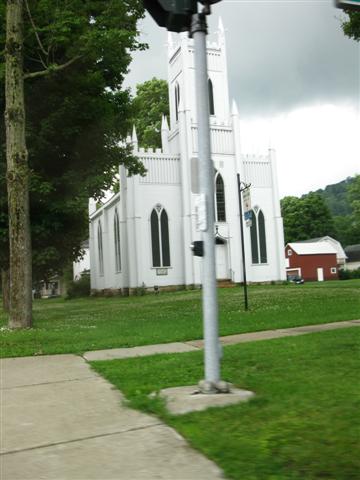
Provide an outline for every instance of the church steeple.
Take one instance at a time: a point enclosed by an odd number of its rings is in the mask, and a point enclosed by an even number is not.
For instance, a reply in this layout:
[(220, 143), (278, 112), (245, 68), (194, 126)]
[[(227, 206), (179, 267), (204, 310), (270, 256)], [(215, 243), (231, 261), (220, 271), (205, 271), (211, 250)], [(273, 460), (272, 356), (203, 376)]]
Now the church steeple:
[[(185, 33), (179, 35), (175, 38), (172, 34), (168, 34), (168, 73), (170, 108), (170, 126), (172, 132), (179, 127), (179, 106), (181, 101), (186, 114), (188, 122), (196, 123), (196, 103), (195, 84), (194, 61), (194, 45), (192, 40)], [(211, 109), (211, 121), (212, 125), (230, 125), (230, 109), (228, 95), (225, 31), (220, 17), (217, 32), (215, 36), (215, 42), (208, 41), (207, 48), (209, 85), (211, 90), (211, 94), (209, 98)]]

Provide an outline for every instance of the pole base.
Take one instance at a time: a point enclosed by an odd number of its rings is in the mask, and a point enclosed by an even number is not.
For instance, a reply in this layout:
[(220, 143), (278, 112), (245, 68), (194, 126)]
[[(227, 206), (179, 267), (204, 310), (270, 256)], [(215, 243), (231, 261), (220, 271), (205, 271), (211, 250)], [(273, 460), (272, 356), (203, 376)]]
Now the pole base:
[(201, 380), (198, 384), (199, 389), (200, 393), (205, 394), (231, 393), (231, 384), (225, 381), (212, 382), (207, 380)]

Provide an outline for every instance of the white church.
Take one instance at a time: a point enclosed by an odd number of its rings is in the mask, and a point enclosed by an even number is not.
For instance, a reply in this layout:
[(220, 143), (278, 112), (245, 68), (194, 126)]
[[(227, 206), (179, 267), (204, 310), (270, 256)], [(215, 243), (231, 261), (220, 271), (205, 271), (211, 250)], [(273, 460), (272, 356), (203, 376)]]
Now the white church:
[[(164, 116), (161, 131), (162, 149), (142, 149), (138, 143), (135, 129), (128, 141), (132, 143), (134, 153), (143, 163), (147, 171), (146, 175), (129, 177), (123, 165), (119, 169), (120, 190), (97, 210), (94, 200), (89, 202), (91, 287), (93, 292), (134, 293), (138, 288), (155, 289), (201, 285), (201, 258), (193, 256), (190, 246), (193, 241), (201, 240), (201, 234), (196, 227), (197, 183), (197, 125), (194, 70), (194, 42), (185, 34), (176, 35), (176, 42), (170, 33), (168, 45), (168, 75), (170, 110), (170, 129)], [(277, 182), (275, 152), (271, 149), (262, 156), (242, 153), (238, 110), (234, 101), (230, 110), (228, 87), (226, 49), (224, 30), (220, 21), (216, 43), (209, 43), (207, 47), (211, 137), (215, 192), (215, 220), (214, 241), (216, 245), (216, 270), (218, 279), (233, 282), (243, 282), (239, 201), (237, 173), (243, 182), (250, 183), (252, 222), (243, 221), (247, 280), (252, 283), (285, 280), (284, 237)]]

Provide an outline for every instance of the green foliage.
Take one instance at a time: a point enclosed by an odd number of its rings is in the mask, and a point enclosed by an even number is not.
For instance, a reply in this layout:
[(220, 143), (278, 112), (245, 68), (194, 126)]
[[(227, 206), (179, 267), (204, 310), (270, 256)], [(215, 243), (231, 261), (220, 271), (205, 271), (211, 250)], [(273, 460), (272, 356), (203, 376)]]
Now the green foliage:
[(359, 365), (360, 329), (353, 327), (348, 329), (324, 332), (297, 337), (263, 341), (225, 347), (222, 365), (222, 378), (241, 388), (255, 392), (256, 397), (248, 402), (221, 408), (213, 408), (174, 417), (167, 413), (159, 397), (150, 398), (149, 394), (166, 388), (197, 384), (204, 374), (203, 352), (194, 352), (91, 363), (92, 367), (114, 385), (121, 390), (132, 407), (157, 414), (187, 439), (189, 443), (218, 464), (223, 470), (226, 478), (241, 480), (349, 480), (358, 478), (360, 466), (359, 419)]
[[(27, 142), (31, 172), (30, 195), (34, 277), (38, 279), (60, 272), (64, 265), (76, 258), (81, 251), (81, 243), (88, 234), (87, 202), (89, 197), (100, 198), (103, 191), (111, 187), (119, 163), (125, 164), (130, 173), (143, 172), (143, 167), (131, 154), (129, 148), (119, 147), (119, 140), (125, 137), (130, 125), (131, 105), (129, 92), (121, 87), (130, 62), (132, 50), (144, 48), (137, 40), (137, 21), (143, 14), (142, 3), (137, 0), (120, 0), (112, 3), (107, 0), (74, 0), (70, 2), (59, 2), (55, 0), (29, 0), (31, 16), (25, 15), (24, 71), (28, 77), (25, 84)], [(5, 166), (5, 126), (1, 120), (0, 132), (0, 265), (6, 267), (7, 255), (7, 224)], [(4, 77), (0, 75), (0, 110), (5, 111)], [(0, 46), (5, 42), (5, 22), (0, 23)], [(6, 0), (0, 0), (0, 14), (5, 12)], [(4, 57), (0, 61), (0, 73), (4, 68)], [(36, 76), (39, 69), (43, 72), (43, 76)]]
[(70, 300), (71, 299), (83, 297), (89, 297), (90, 293), (90, 275), (88, 274), (84, 274), (77, 280), (70, 281), (67, 287), (67, 292), (66, 299)]
[(360, 268), (353, 270), (339, 270), (339, 279), (342, 280), (359, 279), (360, 277)]
[(317, 193), (312, 192), (300, 198), (290, 196), (282, 198), (281, 203), (282, 214), (284, 221), (285, 243), (300, 241), (327, 235), (331, 236), (335, 236), (335, 228), (333, 219), (331, 213), (322, 196)]
[(342, 27), (345, 35), (357, 41), (360, 41), (360, 12), (350, 12), (349, 10), (348, 14), (349, 18), (347, 21), (343, 22)]
[(161, 127), (162, 115), (169, 115), (168, 83), (165, 80), (153, 78), (152, 80), (147, 81), (142, 84), (137, 85), (136, 95), (132, 102), (133, 114), (133, 121), (137, 131), (139, 146), (146, 148), (150, 147), (157, 148), (161, 148)]
[(342, 216), (346, 215), (351, 214), (352, 211), (347, 192), (349, 188), (355, 180), (355, 177), (349, 177), (344, 180), (335, 184), (329, 185), (324, 188), (325, 189), (320, 189), (315, 192), (323, 197), (333, 216)]

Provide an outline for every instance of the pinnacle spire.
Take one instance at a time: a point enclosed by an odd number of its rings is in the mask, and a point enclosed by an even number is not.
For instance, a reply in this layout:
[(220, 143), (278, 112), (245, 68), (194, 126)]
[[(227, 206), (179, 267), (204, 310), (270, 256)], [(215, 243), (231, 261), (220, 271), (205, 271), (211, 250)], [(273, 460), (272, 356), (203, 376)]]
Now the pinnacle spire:
[(161, 130), (164, 131), (169, 131), (169, 128), (167, 119), (166, 115), (163, 115), (162, 118)]
[(232, 100), (231, 115), (234, 116), (239, 116), (239, 113), (236, 101), (234, 99)]
[(136, 130), (135, 124), (133, 125), (132, 136), (132, 143), (138, 143), (137, 135)]

